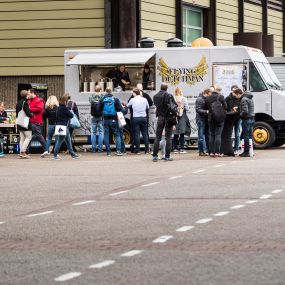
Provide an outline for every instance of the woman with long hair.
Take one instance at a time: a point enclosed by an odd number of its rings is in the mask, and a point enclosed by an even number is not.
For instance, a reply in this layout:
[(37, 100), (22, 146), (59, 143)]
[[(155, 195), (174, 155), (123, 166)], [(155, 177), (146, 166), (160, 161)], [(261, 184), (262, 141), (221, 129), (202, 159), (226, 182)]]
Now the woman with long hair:
[(46, 148), (44, 152), (41, 156), (43, 157), (46, 155), (50, 155), (49, 149), (51, 144), (52, 138), (54, 134), (55, 130), (56, 120), (56, 115), (57, 109), (59, 105), (58, 101), (56, 96), (49, 96), (45, 105), (45, 117), (47, 118), (48, 122), (48, 137), (46, 143)]
[(189, 120), (187, 116), (187, 111), (189, 111), (189, 105), (187, 99), (183, 96), (183, 92), (181, 88), (177, 87), (175, 90), (175, 94), (174, 98), (178, 106), (178, 124), (176, 125), (176, 129), (174, 130), (174, 134), (173, 143), (174, 153), (178, 153), (178, 152), (183, 154), (186, 153), (185, 148), (184, 150), (185, 138), (185, 134), (187, 125), (187, 121)]

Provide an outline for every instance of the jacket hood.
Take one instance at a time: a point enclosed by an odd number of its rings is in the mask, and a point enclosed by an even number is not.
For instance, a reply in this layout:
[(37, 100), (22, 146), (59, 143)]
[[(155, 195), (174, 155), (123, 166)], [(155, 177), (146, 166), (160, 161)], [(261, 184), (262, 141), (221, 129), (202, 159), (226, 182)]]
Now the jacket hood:
[(243, 96), (248, 98), (251, 99), (253, 98), (253, 94), (251, 92), (247, 91), (245, 91), (243, 95)]

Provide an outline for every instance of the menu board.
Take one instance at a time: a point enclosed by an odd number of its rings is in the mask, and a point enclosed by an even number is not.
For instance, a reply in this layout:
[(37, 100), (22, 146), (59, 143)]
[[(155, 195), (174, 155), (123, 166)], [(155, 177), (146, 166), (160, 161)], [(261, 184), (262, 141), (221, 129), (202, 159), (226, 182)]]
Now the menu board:
[(230, 94), (232, 85), (236, 85), (240, 87), (242, 90), (242, 80), (243, 82), (242, 76), (244, 65), (242, 64), (233, 64), (229, 65), (213, 65), (213, 84), (217, 84), (221, 86), (222, 90), (222, 95), (227, 96)]

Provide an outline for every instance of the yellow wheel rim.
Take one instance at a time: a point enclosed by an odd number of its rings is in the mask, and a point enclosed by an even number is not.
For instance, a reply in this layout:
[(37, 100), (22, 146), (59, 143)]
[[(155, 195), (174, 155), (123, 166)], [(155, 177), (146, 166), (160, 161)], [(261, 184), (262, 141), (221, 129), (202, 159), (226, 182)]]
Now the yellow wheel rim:
[(264, 144), (268, 142), (270, 135), (268, 130), (262, 127), (258, 127), (253, 130), (253, 137), (254, 141), (258, 144)]
[[(131, 135), (129, 131), (128, 130), (124, 130), (123, 135), (123, 139), (125, 143), (126, 144), (130, 144), (131, 142)], [(115, 144), (116, 142), (116, 140), (114, 135), (113, 134), (113, 140)]]

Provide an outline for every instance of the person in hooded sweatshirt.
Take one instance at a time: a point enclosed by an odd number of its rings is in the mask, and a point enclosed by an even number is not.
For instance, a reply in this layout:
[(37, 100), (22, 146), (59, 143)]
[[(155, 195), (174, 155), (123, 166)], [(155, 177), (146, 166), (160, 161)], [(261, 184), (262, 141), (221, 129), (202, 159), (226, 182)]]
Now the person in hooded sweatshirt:
[(244, 152), (239, 155), (241, 157), (250, 157), (250, 149), (249, 140), (252, 139), (252, 135), (253, 127), (255, 122), (254, 105), (253, 97), (252, 93), (247, 91), (245, 92), (238, 88), (233, 93), (236, 98), (240, 100), (240, 104), (239, 107), (234, 108), (235, 111), (239, 113), (242, 121), (242, 129), (244, 141)]

